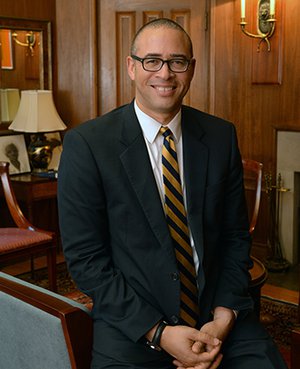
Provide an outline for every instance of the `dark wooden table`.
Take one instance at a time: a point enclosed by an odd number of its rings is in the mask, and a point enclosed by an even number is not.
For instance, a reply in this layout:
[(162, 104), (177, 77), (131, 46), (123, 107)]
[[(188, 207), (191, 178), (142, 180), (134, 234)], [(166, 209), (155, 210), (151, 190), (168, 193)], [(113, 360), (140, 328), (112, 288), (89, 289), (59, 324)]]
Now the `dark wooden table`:
[(35, 203), (37, 202), (50, 200), (56, 204), (57, 192), (57, 180), (55, 179), (46, 178), (30, 175), (32, 174), (25, 174), (19, 175), (11, 176), (11, 180), (12, 184), (17, 200), (21, 203), (25, 205), (27, 215), (30, 221), (34, 224), (42, 214), (35, 214)]

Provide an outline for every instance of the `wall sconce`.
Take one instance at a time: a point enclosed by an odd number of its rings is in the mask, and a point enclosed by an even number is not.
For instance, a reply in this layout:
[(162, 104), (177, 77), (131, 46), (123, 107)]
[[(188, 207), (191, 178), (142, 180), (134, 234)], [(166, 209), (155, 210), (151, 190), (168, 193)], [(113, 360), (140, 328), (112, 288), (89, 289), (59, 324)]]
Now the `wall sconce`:
[(28, 48), (30, 51), (30, 55), (33, 56), (34, 54), (34, 50), (33, 50), (36, 40), (36, 38), (34, 32), (32, 31), (27, 32), (25, 38), (26, 36), (26, 41), (25, 43), (20, 41), (17, 39), (18, 35), (16, 31), (12, 33), (12, 37), (13, 39), (16, 43), (17, 44), (21, 46), (28, 47)]
[(246, 8), (246, 0), (241, 0), (241, 20), (240, 24), (242, 32), (248, 36), (254, 38), (260, 39), (258, 43), (257, 50), (259, 53), (261, 44), (264, 40), (266, 42), (268, 47), (268, 51), (270, 51), (271, 47), (269, 39), (273, 34), (275, 29), (275, 21), (276, 23), (275, 14), (275, 0), (258, 0), (257, 11), (257, 34), (252, 33), (247, 31), (246, 28), (247, 23), (245, 14)]

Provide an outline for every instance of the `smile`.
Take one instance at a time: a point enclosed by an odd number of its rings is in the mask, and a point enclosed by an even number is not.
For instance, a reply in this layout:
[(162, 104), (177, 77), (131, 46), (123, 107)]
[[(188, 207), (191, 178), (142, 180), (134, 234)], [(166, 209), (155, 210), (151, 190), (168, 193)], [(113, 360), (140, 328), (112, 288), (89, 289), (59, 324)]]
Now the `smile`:
[(174, 89), (176, 88), (174, 87), (165, 87), (153, 86), (154, 88), (160, 92), (168, 92), (173, 90)]

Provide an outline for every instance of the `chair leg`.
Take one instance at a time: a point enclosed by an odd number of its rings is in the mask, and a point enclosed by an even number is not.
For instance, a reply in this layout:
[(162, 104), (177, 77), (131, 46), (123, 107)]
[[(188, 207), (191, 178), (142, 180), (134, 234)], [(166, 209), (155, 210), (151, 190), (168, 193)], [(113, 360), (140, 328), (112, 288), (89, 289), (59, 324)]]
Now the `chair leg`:
[(52, 247), (51, 249), (48, 249), (47, 254), (47, 262), (48, 270), (49, 286), (50, 290), (54, 291), (55, 293), (57, 290), (57, 286), (56, 267), (56, 247)]

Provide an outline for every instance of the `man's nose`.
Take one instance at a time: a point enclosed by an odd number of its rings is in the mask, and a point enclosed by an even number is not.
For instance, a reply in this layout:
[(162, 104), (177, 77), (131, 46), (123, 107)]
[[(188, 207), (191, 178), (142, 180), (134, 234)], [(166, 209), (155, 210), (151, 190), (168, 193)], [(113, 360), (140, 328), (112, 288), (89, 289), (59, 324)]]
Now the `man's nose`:
[(157, 72), (161, 77), (165, 79), (170, 77), (170, 75), (174, 75), (174, 72), (171, 71), (167, 62), (164, 62), (164, 63), (161, 69)]

